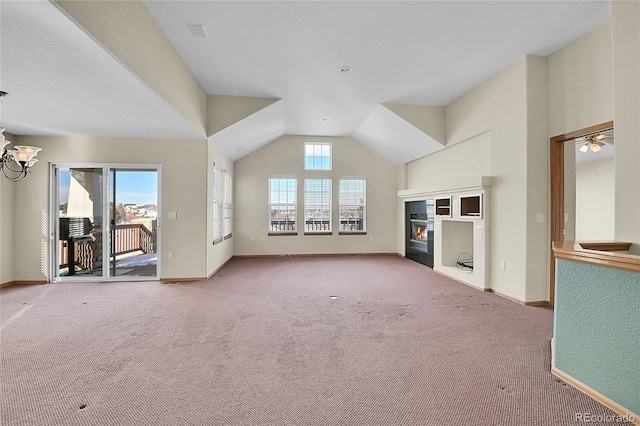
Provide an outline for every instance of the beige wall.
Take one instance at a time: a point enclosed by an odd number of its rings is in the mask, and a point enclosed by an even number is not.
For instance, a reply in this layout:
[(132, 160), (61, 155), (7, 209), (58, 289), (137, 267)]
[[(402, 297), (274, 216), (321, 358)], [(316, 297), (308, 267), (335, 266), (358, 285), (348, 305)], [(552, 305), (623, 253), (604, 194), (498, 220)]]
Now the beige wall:
[[(14, 224), (13, 220), (14, 214), (14, 193), (19, 184), (10, 182), (0, 175), (0, 274), (0, 284), (4, 284), (13, 281), (14, 255)], [(12, 134), (4, 133), (6, 139), (12, 142), (16, 143), (16, 139)]]
[(613, 120), (613, 72), (611, 23), (608, 22), (554, 53), (548, 57), (549, 79), (549, 136), (555, 136)]
[(616, 202), (615, 238), (619, 240), (633, 242), (632, 251), (640, 256), (640, 106), (640, 1), (612, 1), (612, 26), (614, 82), (615, 158)]
[(56, 4), (148, 85), (197, 128), (205, 137), (207, 124), (207, 96), (200, 84), (163, 32), (144, 4), (139, 1), (77, 1), (57, 0)]
[(461, 180), (481, 176), (488, 176), (490, 172), (491, 146), (491, 135), (488, 131), (481, 134), (415, 161), (408, 163), (407, 178), (407, 188), (419, 188), (435, 184), (446, 183), (452, 180)]
[[(21, 144), (38, 146), (44, 149), (38, 155), (39, 160), (29, 176), (17, 187), (14, 202), (14, 227), (21, 230), (19, 238), (14, 238), (15, 260), (13, 280), (47, 280), (47, 269), (49, 201), (49, 163), (153, 163), (162, 165), (161, 188), (161, 277), (166, 279), (177, 278), (200, 278), (206, 276), (207, 238), (207, 183), (203, 178), (207, 173), (207, 141), (146, 139), (116, 139), (81, 137), (32, 137), (22, 136), (17, 138)], [(177, 219), (168, 219), (168, 211), (176, 211)], [(167, 251), (174, 251), (174, 260), (167, 259)], [(190, 156), (178, 155), (177, 151), (184, 149)]]
[[(546, 223), (548, 170), (547, 161), (547, 86), (548, 82), (546, 57), (526, 56), (517, 61), (446, 107), (447, 149), (407, 164), (407, 188), (413, 188), (458, 180), (468, 177), (488, 175), (492, 177), (489, 211), (488, 267), (490, 287), (497, 292), (521, 301), (543, 301), (548, 299), (547, 271), (548, 241), (548, 228)], [(537, 222), (538, 213), (544, 215), (545, 222)], [(499, 266), (503, 260), (506, 267), (503, 271)], [(398, 237), (399, 252), (402, 243)]]
[(548, 179), (549, 175), (548, 158), (548, 107), (549, 103), (548, 94), (548, 63), (546, 57), (534, 56), (526, 56), (527, 110), (526, 157), (525, 163), (527, 184), (526, 213), (527, 238), (526, 249), (526, 288), (525, 301), (545, 301), (549, 299), (548, 273), (550, 250), (548, 218)]
[(207, 98), (207, 124), (208, 130), (207, 135), (210, 136), (249, 116), (262, 109), (278, 101), (278, 98), (265, 98), (217, 95), (208, 95)]
[[(490, 231), (489, 244), (489, 277), (492, 290), (519, 300), (525, 300), (526, 293), (527, 241), (527, 177), (526, 173), (527, 133), (527, 58), (522, 58), (449, 105), (446, 111), (448, 146), (453, 146), (473, 136), (489, 132), (491, 136), (491, 146), (489, 160), (489, 168), (492, 178), (489, 226)], [(450, 173), (455, 173), (459, 169), (452, 163)], [(505, 271), (498, 268), (501, 261), (505, 261)]]
[[(396, 166), (351, 138), (330, 137), (285, 136), (235, 162), (235, 211), (234, 246), (236, 255), (264, 255), (324, 253), (396, 253)], [(299, 226), (303, 219), (304, 200), (303, 195), (303, 181), (305, 177), (326, 177), (333, 178), (333, 236), (305, 236), (298, 225), (298, 236), (268, 236), (268, 178), (273, 177), (294, 177), (298, 179), (297, 217)], [(367, 235), (345, 236), (338, 235), (336, 221), (339, 216), (337, 196), (339, 178), (367, 178)], [(304, 142), (331, 142), (333, 149), (333, 170), (329, 172), (317, 171), (304, 171)]]
[(609, 157), (601, 159), (583, 162), (576, 164), (576, 195), (576, 220), (575, 239), (579, 241), (608, 240), (614, 240), (615, 198), (615, 180), (614, 157)]

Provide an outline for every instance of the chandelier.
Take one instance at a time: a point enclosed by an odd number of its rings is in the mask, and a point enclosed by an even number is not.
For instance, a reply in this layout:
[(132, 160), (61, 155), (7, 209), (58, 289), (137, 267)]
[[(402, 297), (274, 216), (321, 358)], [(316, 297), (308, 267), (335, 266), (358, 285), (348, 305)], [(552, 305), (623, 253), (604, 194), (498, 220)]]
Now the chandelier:
[(12, 142), (5, 139), (4, 132), (4, 127), (0, 131), (0, 171), (9, 181), (16, 182), (22, 181), (26, 176), (30, 169), (38, 160), (34, 158), (41, 149), (41, 148), (29, 146), (14, 146), (14, 149), (7, 149), (6, 146)]

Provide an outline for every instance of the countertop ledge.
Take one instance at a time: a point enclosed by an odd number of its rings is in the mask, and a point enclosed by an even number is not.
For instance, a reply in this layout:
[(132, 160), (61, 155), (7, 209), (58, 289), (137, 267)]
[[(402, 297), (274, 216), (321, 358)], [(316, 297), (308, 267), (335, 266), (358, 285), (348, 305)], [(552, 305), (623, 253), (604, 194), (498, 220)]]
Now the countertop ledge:
[(555, 258), (575, 261), (637, 272), (640, 272), (640, 256), (627, 253), (631, 243), (627, 242), (609, 241), (580, 242), (575, 241), (553, 242), (553, 250)]

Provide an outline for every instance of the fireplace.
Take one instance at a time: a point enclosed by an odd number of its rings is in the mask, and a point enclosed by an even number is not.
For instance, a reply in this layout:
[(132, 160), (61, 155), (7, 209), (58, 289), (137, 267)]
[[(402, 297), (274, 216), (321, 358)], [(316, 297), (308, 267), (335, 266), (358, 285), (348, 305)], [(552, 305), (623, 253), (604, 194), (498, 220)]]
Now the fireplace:
[(434, 209), (433, 200), (424, 200), (407, 202), (405, 206), (406, 240), (405, 252), (407, 258), (433, 268), (434, 228)]
[[(419, 250), (423, 250), (427, 251), (428, 247), (428, 223), (426, 215), (412, 214), (410, 219), (411, 229), (410, 242), (412, 247)], [(425, 216), (423, 218), (419, 216)]]

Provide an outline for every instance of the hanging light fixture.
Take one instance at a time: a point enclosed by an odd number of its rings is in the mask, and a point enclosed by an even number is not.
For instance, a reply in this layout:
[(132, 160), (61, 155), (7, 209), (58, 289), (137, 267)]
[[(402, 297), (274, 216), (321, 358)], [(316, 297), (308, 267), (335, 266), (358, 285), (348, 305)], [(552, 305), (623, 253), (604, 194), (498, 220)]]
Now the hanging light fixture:
[(5, 129), (3, 127), (0, 131), (0, 171), (9, 181), (16, 182), (22, 181), (26, 176), (30, 169), (38, 160), (34, 158), (41, 149), (41, 148), (29, 146), (14, 146), (14, 149), (7, 149), (6, 146), (12, 142), (5, 139), (4, 133)]
[(593, 152), (597, 152), (601, 150), (601, 145), (604, 144), (598, 140), (603, 138), (604, 137), (596, 136), (588, 136), (586, 137), (585, 138), (585, 142), (583, 146), (578, 149), (582, 152), (585, 153), (589, 151), (589, 149)]

